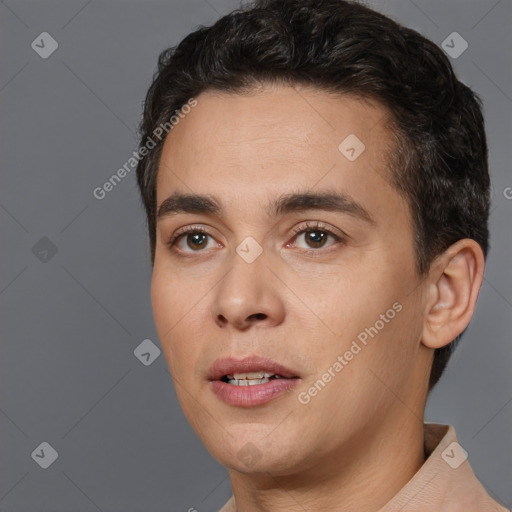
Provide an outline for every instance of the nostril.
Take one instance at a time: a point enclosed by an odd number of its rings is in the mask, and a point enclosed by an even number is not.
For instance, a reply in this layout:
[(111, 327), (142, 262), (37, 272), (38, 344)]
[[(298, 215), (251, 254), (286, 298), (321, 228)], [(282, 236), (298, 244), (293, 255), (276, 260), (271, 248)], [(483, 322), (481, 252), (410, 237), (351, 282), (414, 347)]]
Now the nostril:
[(228, 323), (226, 318), (221, 314), (218, 314), (216, 318), (217, 324), (222, 327), (223, 326)]

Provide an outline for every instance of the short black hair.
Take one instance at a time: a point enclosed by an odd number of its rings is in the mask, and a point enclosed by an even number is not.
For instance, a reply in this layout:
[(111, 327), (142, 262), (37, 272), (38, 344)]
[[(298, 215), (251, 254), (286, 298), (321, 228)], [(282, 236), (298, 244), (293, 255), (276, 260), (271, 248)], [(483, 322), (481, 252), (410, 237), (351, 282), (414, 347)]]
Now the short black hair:
[[(210, 27), (200, 26), (177, 45), (163, 51), (159, 56), (157, 69), (145, 100), (143, 116), (140, 126), (140, 149), (152, 147), (137, 165), (137, 180), (147, 217), (152, 266), (154, 262), (156, 238), (156, 181), (160, 157), (165, 136), (154, 140), (157, 127), (164, 125), (192, 98), (207, 90), (238, 94), (248, 93), (261, 86), (274, 84), (306, 86), (337, 94), (348, 94), (378, 102), (390, 115), (389, 127), (395, 144), (388, 157), (389, 182), (408, 202), (414, 227), (414, 245), (418, 274), (425, 277), (433, 260), (457, 240), (471, 237), (481, 246), (486, 258), (488, 250), (488, 224), (490, 193), (486, 138), (480, 98), (456, 77), (449, 60), (440, 48), (417, 32), (355, 1), (335, 0), (255, 0), (224, 16)], [(463, 333), (445, 347), (436, 349), (430, 375), (429, 390), (437, 383)]]

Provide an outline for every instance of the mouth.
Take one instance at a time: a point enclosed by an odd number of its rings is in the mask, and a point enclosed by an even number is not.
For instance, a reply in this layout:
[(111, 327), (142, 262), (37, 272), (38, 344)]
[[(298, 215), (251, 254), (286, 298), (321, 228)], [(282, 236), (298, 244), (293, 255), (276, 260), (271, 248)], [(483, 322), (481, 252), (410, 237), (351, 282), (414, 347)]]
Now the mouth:
[(278, 379), (296, 379), (301, 377), (297, 372), (282, 365), (270, 359), (257, 356), (248, 356), (242, 359), (231, 358), (223, 358), (216, 360), (210, 369), (207, 378), (211, 381), (221, 381), (236, 386), (249, 386), (266, 383)]
[(219, 399), (231, 406), (244, 408), (262, 406), (281, 396), (288, 394), (299, 385), (301, 378), (298, 373), (270, 359), (257, 356), (249, 356), (242, 359), (228, 358), (218, 359), (212, 366), (208, 374), (210, 389)]

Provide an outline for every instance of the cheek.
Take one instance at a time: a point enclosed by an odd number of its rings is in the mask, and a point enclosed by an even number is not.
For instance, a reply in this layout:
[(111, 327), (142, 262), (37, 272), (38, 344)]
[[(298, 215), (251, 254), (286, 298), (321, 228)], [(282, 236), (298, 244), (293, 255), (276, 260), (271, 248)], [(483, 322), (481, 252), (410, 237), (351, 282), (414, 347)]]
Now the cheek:
[(190, 286), (190, 282), (182, 277), (177, 272), (173, 271), (166, 266), (155, 264), (152, 277), (151, 286), (151, 300), (156, 326), (158, 330), (165, 334), (186, 315), (192, 304), (198, 300), (195, 297), (194, 288)]
[(163, 336), (172, 326), (173, 322), (173, 318), (176, 313), (175, 307), (176, 299), (176, 294), (172, 291), (176, 289), (176, 286), (170, 286), (168, 280), (164, 279), (157, 270), (154, 270), (151, 285), (151, 300), (154, 319), (158, 333), (162, 342), (164, 341)]
[(403, 298), (399, 301), (395, 301), (391, 304), (384, 304), (381, 310), (375, 311), (373, 317), (365, 319), (366, 323), (353, 337), (362, 349), (354, 359), (354, 364), (349, 370), (361, 380), (360, 384), (361, 388), (369, 391), (370, 395), (378, 390), (382, 391), (384, 401), (394, 400), (393, 395), (390, 390), (402, 397), (406, 389), (412, 382), (419, 345), (419, 340), (421, 333), (421, 321), (414, 304), (406, 302)]
[(154, 269), (151, 285), (151, 300), (155, 325), (161, 345), (168, 363), (171, 373), (182, 380), (185, 374), (187, 379), (193, 374), (194, 363), (200, 356), (202, 348), (198, 341), (204, 338), (204, 319), (208, 314), (206, 300), (200, 300), (206, 296), (206, 291), (198, 286), (191, 286), (190, 279), (181, 277), (175, 274), (170, 275), (167, 271), (163, 274), (161, 269)]
[(173, 372), (172, 362), (177, 360), (179, 348), (179, 336), (176, 335), (181, 327), (180, 318), (182, 321), (186, 314), (185, 305), (187, 303), (182, 294), (175, 292), (180, 288), (180, 284), (174, 279), (164, 278), (158, 270), (154, 270), (151, 285), (151, 299), (153, 314), (155, 325), (161, 345), (167, 359), (172, 374)]
[(407, 371), (408, 364), (414, 357), (418, 346), (417, 339), (421, 330), (421, 319), (418, 315), (418, 309), (412, 296), (405, 291), (406, 280), (396, 275), (392, 278), (391, 268), (386, 272), (377, 269), (372, 271), (346, 273), (323, 287), (324, 294), (317, 304), (323, 304), (319, 316), (332, 334), (318, 348), (317, 354), (323, 363), (327, 357), (333, 363), (338, 355), (353, 351), (346, 356), (350, 361), (346, 373), (353, 375), (361, 371), (368, 374), (368, 368), (383, 368), (388, 373)]
[(389, 284), (379, 282), (378, 276), (372, 276), (370, 272), (344, 272), (336, 276), (330, 276), (328, 280), (324, 281), (321, 288), (316, 287), (314, 292), (310, 291), (308, 300), (314, 307), (314, 311), (328, 329), (331, 335), (338, 339), (337, 348), (343, 348), (343, 345), (355, 338), (359, 333), (372, 326), (379, 320), (381, 314), (385, 313), (397, 299), (396, 294)]

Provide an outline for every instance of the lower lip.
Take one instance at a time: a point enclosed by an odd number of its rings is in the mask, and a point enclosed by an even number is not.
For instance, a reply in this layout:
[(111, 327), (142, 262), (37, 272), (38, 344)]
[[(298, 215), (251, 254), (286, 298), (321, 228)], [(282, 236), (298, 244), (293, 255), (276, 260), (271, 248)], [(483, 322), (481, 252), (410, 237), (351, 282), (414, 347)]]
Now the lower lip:
[(281, 395), (292, 390), (298, 384), (299, 378), (293, 378), (287, 379), (284, 378), (280, 379), (273, 379), (266, 383), (248, 386), (238, 386), (229, 384), (219, 380), (211, 381), (212, 390), (219, 398), (230, 405), (244, 407), (250, 407), (264, 404)]

